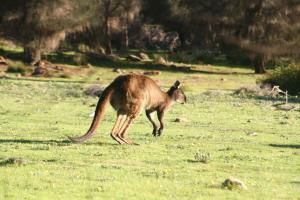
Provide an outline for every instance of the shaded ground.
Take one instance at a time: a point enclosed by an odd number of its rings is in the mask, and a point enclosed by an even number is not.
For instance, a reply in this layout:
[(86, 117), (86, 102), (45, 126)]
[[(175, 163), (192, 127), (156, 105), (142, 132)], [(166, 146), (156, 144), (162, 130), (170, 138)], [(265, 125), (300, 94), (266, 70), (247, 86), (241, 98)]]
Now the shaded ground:
[[(208, 74), (225, 75), (229, 74), (244, 75), (249, 75), (254, 73), (249, 70), (248, 72), (237, 70), (231, 70), (235, 68), (240, 69), (235, 66), (231, 67), (229, 70), (220, 65), (224, 69), (220, 68), (221, 69), (207, 67), (200, 69), (195, 65), (173, 64), (162, 64), (156, 63), (152, 61), (142, 62), (131, 62), (124, 60), (114, 60), (114, 61), (107, 59), (102, 59), (92, 55), (93, 54), (88, 54), (83, 56), (87, 57), (86, 58), (86, 62), (94, 66), (99, 66), (101, 67), (115, 69), (113, 68), (128, 69), (135, 69), (154, 70), (189, 73), (201, 73)], [(76, 54), (73, 52), (68, 52), (64, 53), (52, 53), (45, 56), (44, 58), (52, 63), (68, 65), (77, 65), (76, 60)], [(0, 54), (10, 59), (18, 61), (22, 61), (23, 52), (6, 49), (0, 49)], [(203, 66), (209, 66), (208, 64)]]

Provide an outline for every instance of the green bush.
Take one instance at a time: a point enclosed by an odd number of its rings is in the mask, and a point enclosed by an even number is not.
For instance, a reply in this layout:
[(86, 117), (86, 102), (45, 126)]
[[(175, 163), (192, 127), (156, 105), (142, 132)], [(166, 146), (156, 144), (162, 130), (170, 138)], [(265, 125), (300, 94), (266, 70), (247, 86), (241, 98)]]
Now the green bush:
[(19, 65), (11, 65), (7, 68), (6, 72), (11, 73), (19, 73), (24, 74), (27, 70), (25, 66)]
[(287, 66), (282, 66), (277, 68), (270, 74), (269, 74), (267, 78), (262, 81), (262, 82), (266, 84), (277, 85), (283, 90), (287, 90), (290, 94), (295, 95), (300, 94), (300, 65), (294, 64), (290, 64)]
[(87, 55), (80, 53), (76, 53), (74, 56), (73, 61), (74, 59), (75, 64), (80, 66), (81, 64), (81, 66), (89, 64), (88, 63), (88, 59)]

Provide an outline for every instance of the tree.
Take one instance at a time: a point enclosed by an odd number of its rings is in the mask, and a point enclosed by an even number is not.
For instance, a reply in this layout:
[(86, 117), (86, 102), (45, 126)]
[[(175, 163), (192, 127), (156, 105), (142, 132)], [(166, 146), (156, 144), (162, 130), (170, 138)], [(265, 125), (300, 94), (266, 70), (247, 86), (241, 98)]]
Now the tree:
[(142, 9), (142, 13), (144, 16), (144, 20), (146, 23), (163, 25), (164, 29), (168, 31), (174, 31), (178, 33), (181, 42), (181, 46), (184, 47), (187, 40), (189, 40), (190, 33), (189, 28), (192, 26), (189, 26), (189, 18), (187, 17), (189, 10), (186, 9), (186, 6), (182, 0), (143, 0)]
[[(151, 4), (152, 1), (148, 0), (144, 0), (149, 3), (146, 3), (142, 13), (151, 18), (154, 23), (158, 23), (163, 25), (167, 30), (172, 31), (176, 31), (179, 35), (181, 42), (182, 46), (184, 46), (188, 43), (201, 48), (210, 48), (216, 45), (216, 36), (219, 32), (220, 22), (221, 21), (225, 11), (224, 6), (228, 1), (222, 0), (210, 0), (212, 1), (200, 0), (195, 1), (193, 0), (166, 0), (158, 1), (156, 6), (156, 3)], [(157, 12), (162, 13), (157, 16)]]
[[(213, 0), (209, 1), (203, 0), (162, 0), (158, 5), (164, 6), (158, 9), (165, 14), (162, 18), (161, 22), (166, 28), (176, 30), (179, 34), (184, 45), (187, 40), (194, 46), (209, 49), (219, 47), (221, 44), (222, 49), (225, 54), (234, 49), (229, 47), (234, 47), (240, 56), (243, 54), (251, 60), (256, 73), (264, 73), (266, 64), (275, 57), (284, 55), (299, 54), (300, 21), (298, 20), (300, 16), (299, 0), (255, 0), (251, 1), (241, 0)], [(145, 0), (148, 4), (146, 4), (146, 13), (152, 14), (154, 21), (159, 22), (155, 14), (154, 4), (148, 6), (150, 0)]]
[(77, 0), (54, 0), (50, 1), (44, 0), (18, 0), (14, 1), (6, 0), (2, 0), (0, 11), (0, 36), (15, 40), (23, 45), (24, 49), (24, 60), (29, 63), (36, 62), (41, 59), (41, 55), (45, 52), (55, 49), (59, 45), (60, 41), (64, 39), (66, 35), (75, 31), (81, 31), (85, 27), (95, 23), (95, 19), (98, 15), (96, 11), (100, 9), (95, 6), (95, 0), (89, 0), (85, 1)]
[(135, 18), (139, 16), (141, 8), (141, 4), (140, 0), (123, 0), (122, 3), (122, 10), (123, 10), (121, 18), (122, 24), (123, 25), (122, 32), (122, 48), (124, 49), (128, 49), (129, 43), (129, 39), (128, 30), (130, 25), (134, 20)]
[(128, 48), (129, 39), (128, 38), (128, 28), (131, 22), (139, 15), (140, 7), (140, 0), (100, 0), (101, 7), (101, 13), (102, 13), (101, 17), (103, 20), (103, 40), (106, 54), (112, 54), (112, 33), (118, 32), (122, 34), (122, 45), (125, 49)]
[(242, 50), (252, 60), (256, 73), (265, 73), (265, 66), (272, 58), (284, 55), (299, 54), (300, 37), (299, 18), (300, 13), (299, 8), (299, 1), (295, 0), (254, 0), (252, 1), (237, 1), (233, 14), (228, 16), (232, 17), (232, 22), (228, 31), (224, 38), (225, 42), (235, 45), (237, 48)]
[(104, 34), (103, 32), (104, 37), (104, 41), (105, 53), (108, 54), (112, 54), (111, 35), (111, 25), (112, 19), (111, 19), (117, 12), (120, 9), (122, 0), (103, 0), (99, 2), (103, 5), (100, 7), (104, 9), (101, 11), (103, 14), (103, 22)]

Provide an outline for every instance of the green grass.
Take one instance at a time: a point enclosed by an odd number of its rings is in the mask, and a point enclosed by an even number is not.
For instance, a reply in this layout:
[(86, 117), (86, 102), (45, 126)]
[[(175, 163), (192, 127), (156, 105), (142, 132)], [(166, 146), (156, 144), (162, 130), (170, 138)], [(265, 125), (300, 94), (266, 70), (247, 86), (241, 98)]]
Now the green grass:
[[(94, 110), (97, 98), (84, 96), (83, 91), (89, 84), (99, 83), (106, 86), (116, 74), (111, 69), (95, 65), (94, 73), (87, 77), (78, 76), (71, 79), (15, 78), (13, 74), (9, 74), (9, 79), (0, 79), (0, 199), (163, 199), (300, 199), (300, 126), (300, 112), (296, 110), (289, 112), (274, 110), (272, 101), (234, 96), (232, 91), (243, 85), (254, 84), (258, 77), (250, 74), (251, 70), (245, 69), (210, 66), (194, 66), (198, 71), (190, 73), (163, 71), (161, 76), (154, 77), (165, 89), (177, 79), (182, 80), (189, 102), (184, 105), (175, 105), (165, 116), (166, 129), (160, 138), (153, 138), (151, 126), (143, 113), (129, 130), (130, 139), (141, 145), (135, 146), (118, 145), (110, 138), (109, 133), (113, 125), (116, 115), (112, 109), (108, 110), (95, 136), (84, 144), (73, 144), (66, 140), (66, 135), (80, 135), (86, 132), (92, 120), (89, 116)], [(222, 181), (232, 176), (242, 180), (247, 186), (249, 190), (228, 190), (221, 187)], [(194, 155), (210, 155), (207, 163), (198, 161)], [(186, 117), (189, 122), (177, 123), (173, 122), (178, 117)], [(8, 158), (18, 158), (25, 162), (20, 164), (12, 162)], [(127, 65), (125, 70), (147, 70)], [(250, 136), (255, 132), (257, 136)]]

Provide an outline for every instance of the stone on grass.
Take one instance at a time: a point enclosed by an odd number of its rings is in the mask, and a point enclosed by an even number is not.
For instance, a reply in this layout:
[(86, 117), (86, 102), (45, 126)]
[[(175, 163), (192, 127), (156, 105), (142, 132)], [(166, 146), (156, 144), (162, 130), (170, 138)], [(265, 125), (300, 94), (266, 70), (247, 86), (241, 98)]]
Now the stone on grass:
[(229, 189), (230, 190), (238, 189), (243, 190), (247, 190), (247, 186), (240, 180), (236, 178), (232, 177), (231, 177), (227, 179), (222, 183), (222, 187), (225, 188)]
[(123, 73), (121, 69), (120, 68), (116, 68), (112, 71), (117, 73), (119, 74), (122, 74)]
[(44, 77), (48, 75), (48, 69), (46, 67), (42, 66), (39, 66), (35, 67), (31, 75), (34, 76), (44, 76)]
[(4, 72), (0, 72), (0, 78), (7, 78), (9, 76)]
[(163, 64), (163, 65), (167, 64), (167, 62), (163, 57), (159, 57), (154, 60), (159, 64)]
[(250, 136), (256, 136), (259, 135), (255, 132), (248, 132), (247, 135)]
[(97, 85), (92, 85), (88, 87), (84, 90), (84, 94), (90, 96), (96, 96), (100, 97), (104, 89), (102, 86), (95, 84)]
[(131, 55), (128, 55), (126, 58), (128, 61), (139, 62), (143, 60), (139, 57), (135, 55), (129, 54)]
[(295, 109), (296, 107), (296, 106), (289, 104), (278, 104), (280, 105), (275, 105), (276, 109), (286, 111), (290, 111)]
[(145, 53), (141, 52), (140, 51), (139, 56), (143, 61), (149, 61), (150, 59), (148, 55)]
[(156, 70), (152, 71), (145, 71), (141, 74), (150, 76), (153, 75), (159, 75), (162, 73), (159, 71)]
[(2, 56), (0, 56), (0, 66), (7, 66), (8, 64), (6, 59)]
[(179, 117), (175, 119), (174, 122), (183, 123), (189, 122), (190, 121), (186, 118), (182, 117)]

